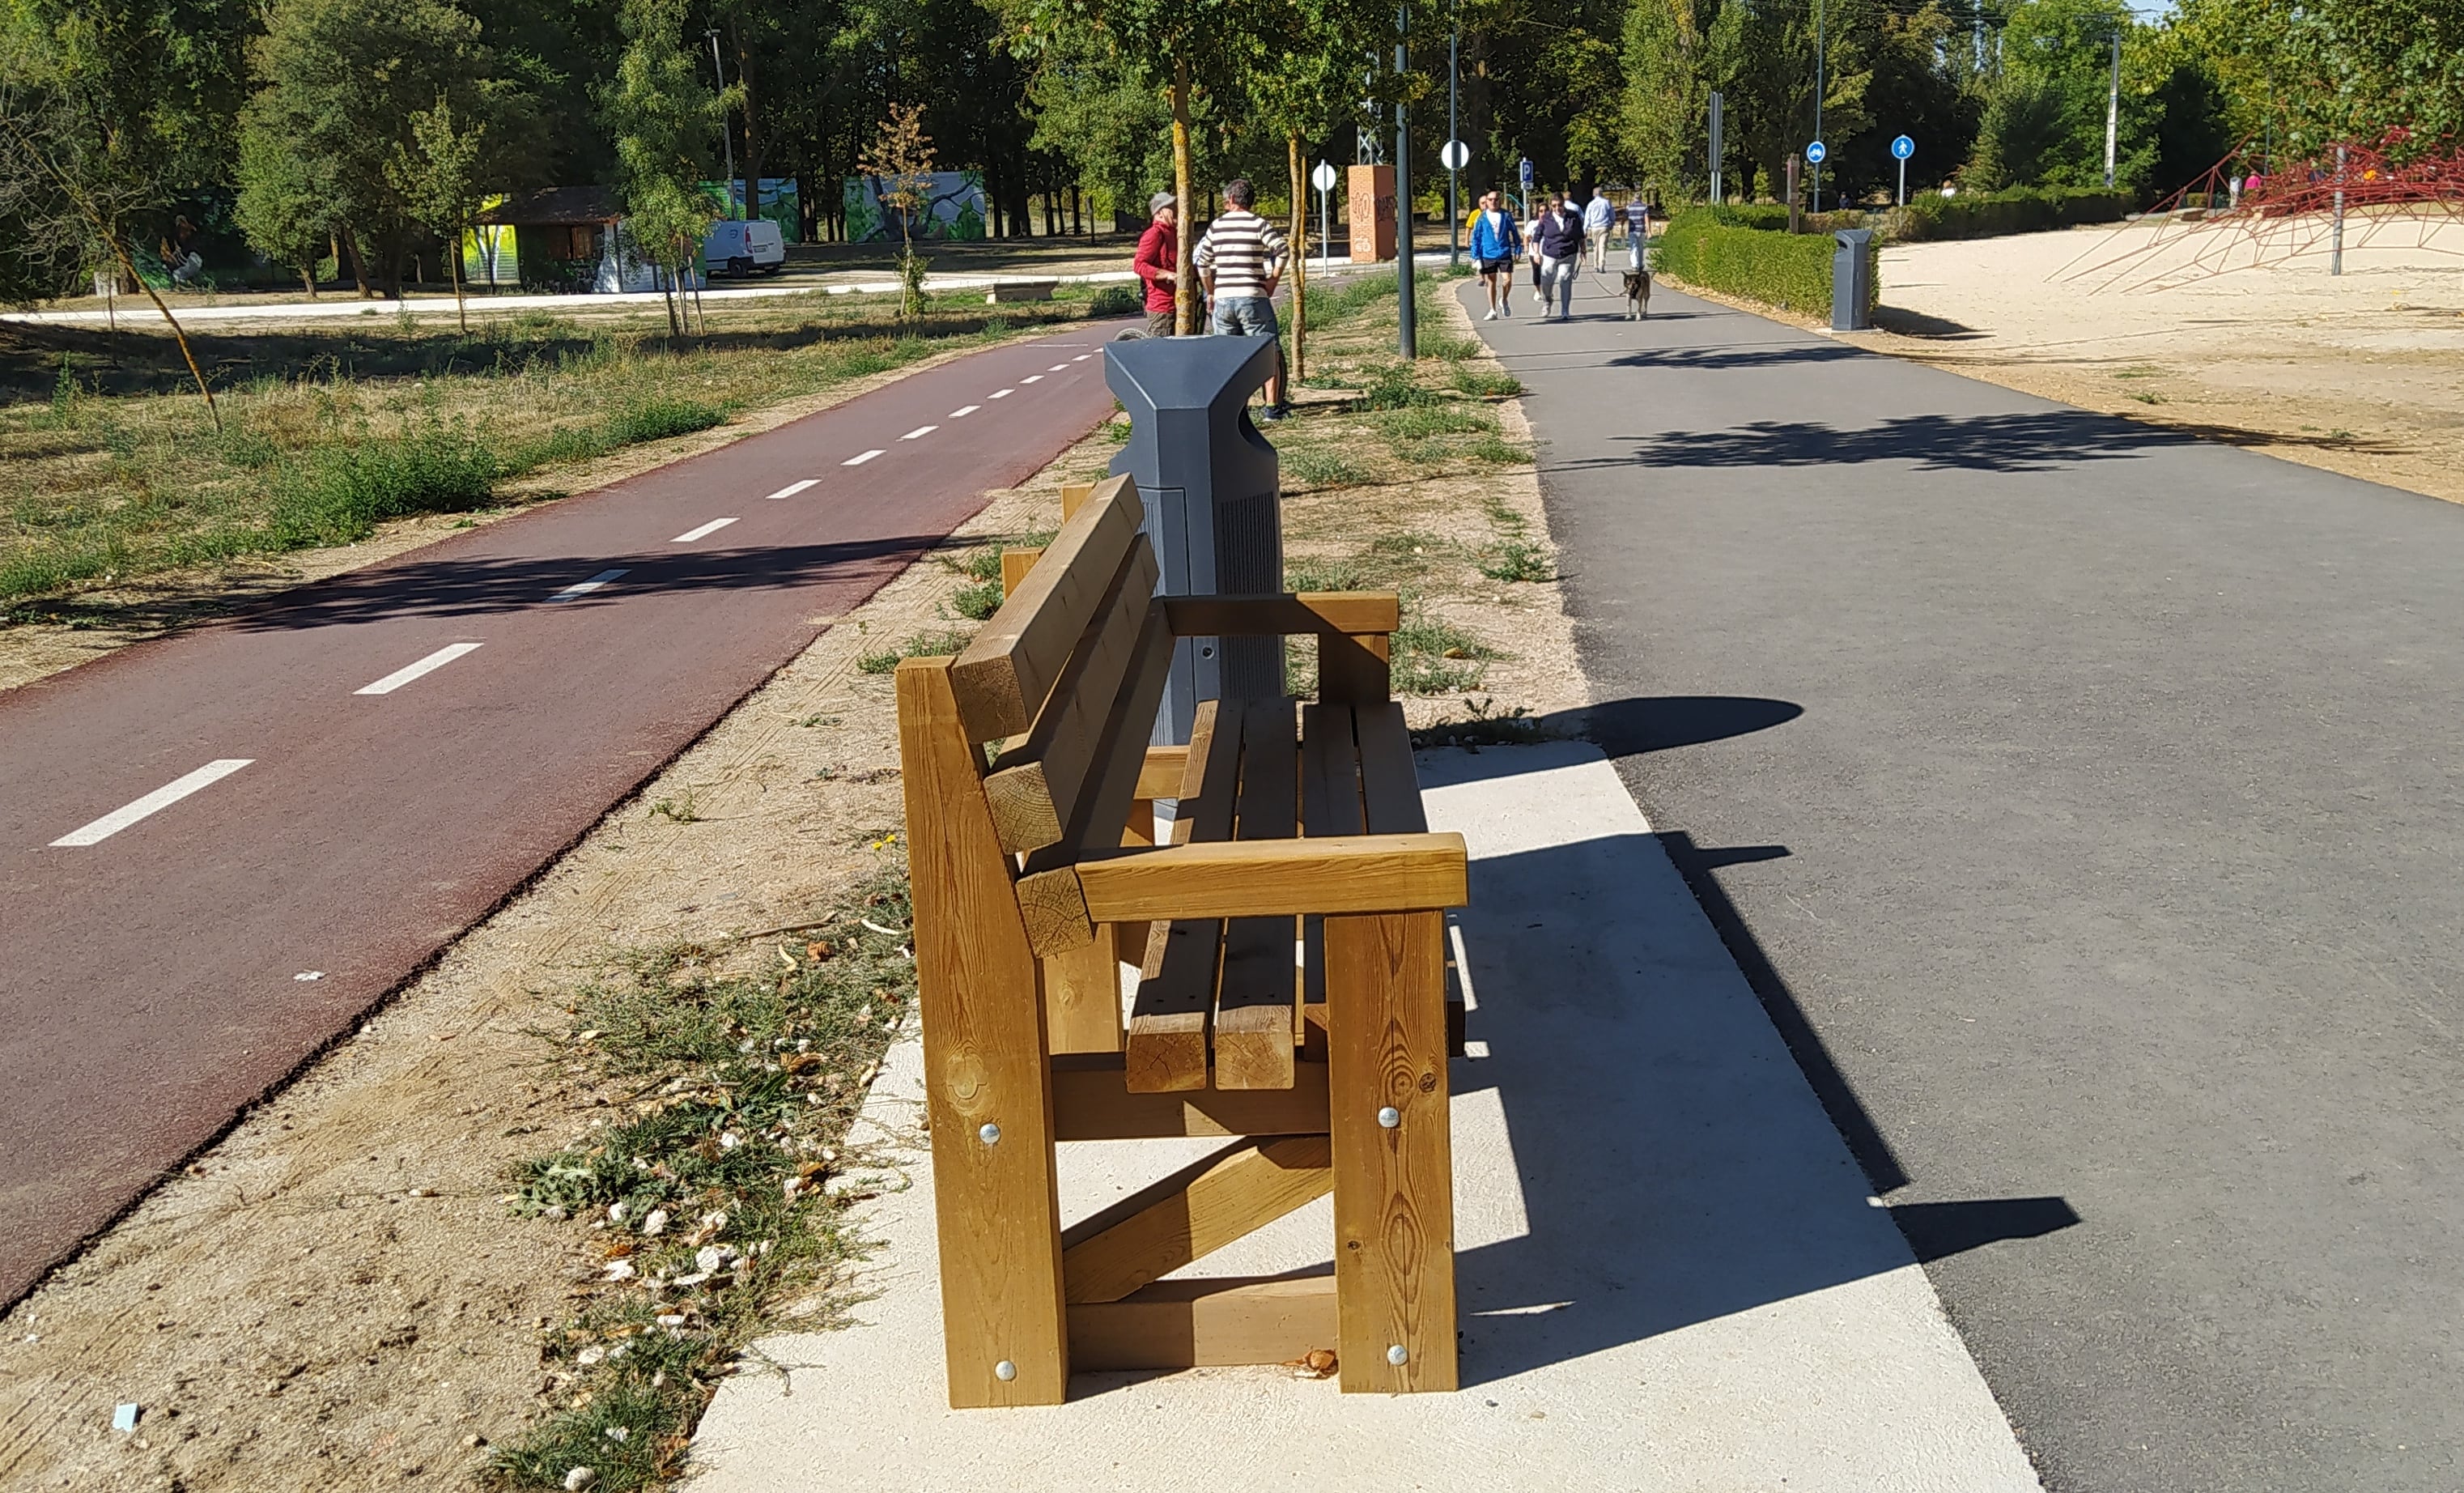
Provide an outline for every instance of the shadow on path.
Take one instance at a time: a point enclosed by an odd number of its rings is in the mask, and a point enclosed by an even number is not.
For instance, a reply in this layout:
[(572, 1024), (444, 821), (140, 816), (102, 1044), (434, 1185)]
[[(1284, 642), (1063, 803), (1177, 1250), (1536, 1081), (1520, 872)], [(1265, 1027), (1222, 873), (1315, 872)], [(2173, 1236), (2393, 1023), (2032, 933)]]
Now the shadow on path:
[(1816, 422), (1759, 421), (1726, 430), (1635, 437), (1630, 451), (1620, 456), (1544, 465), (1550, 470), (1567, 471), (1631, 466), (1732, 468), (1835, 466), (1886, 461), (1914, 463), (1919, 470), (1962, 470), (2007, 474), (2056, 470), (2078, 462), (2136, 458), (2162, 450), (2194, 444), (2199, 435), (2070, 409), (1965, 416), (1928, 414), (1899, 417), (1868, 427), (1842, 429)]

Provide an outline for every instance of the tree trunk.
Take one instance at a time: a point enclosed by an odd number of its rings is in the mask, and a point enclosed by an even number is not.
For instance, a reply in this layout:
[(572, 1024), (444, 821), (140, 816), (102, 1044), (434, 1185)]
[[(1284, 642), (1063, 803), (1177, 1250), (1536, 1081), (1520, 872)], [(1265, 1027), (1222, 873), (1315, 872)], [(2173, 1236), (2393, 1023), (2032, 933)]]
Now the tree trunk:
[(316, 297), (317, 289), (314, 265), (307, 265), (300, 268), (306, 294), (312, 301)]
[(1287, 141), (1291, 227), (1287, 238), (1291, 248), (1292, 291), (1291, 296), (1292, 327), (1290, 385), (1284, 397), (1290, 400), (1305, 373), (1306, 281), (1308, 223), (1301, 141), (1297, 130), (1287, 130)]
[(105, 235), (129, 279), (143, 288), (170, 327), (218, 433), (222, 431), (223, 425), (212, 392), (204, 378), (183, 329), (171, 311), (153, 286), (139, 276), (132, 259), (120, 234), (113, 233)]
[(460, 251), (460, 233), (457, 232), (451, 246), (447, 261), (450, 276), (456, 301), (457, 322), (461, 333), (467, 337), (468, 332), (467, 312), (462, 273), (462, 256)]
[(368, 279), (365, 264), (355, 231), (349, 224), (345, 223), (340, 229), (340, 245), (347, 255), (352, 276), (361, 299), (374, 299), (375, 291)]
[(1199, 330), (1199, 295), (1193, 258), (1194, 181), (1190, 141), (1189, 75), (1186, 61), (1177, 61), (1171, 93), (1172, 131), (1176, 199), (1178, 205), (1175, 226), (1176, 256), (1175, 335), (1196, 335)]

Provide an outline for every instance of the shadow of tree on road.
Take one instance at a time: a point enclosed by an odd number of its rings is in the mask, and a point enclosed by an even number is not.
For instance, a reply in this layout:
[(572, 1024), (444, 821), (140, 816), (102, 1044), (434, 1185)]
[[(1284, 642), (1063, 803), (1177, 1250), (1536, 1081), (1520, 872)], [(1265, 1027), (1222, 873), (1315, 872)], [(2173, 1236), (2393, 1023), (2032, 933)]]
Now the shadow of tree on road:
[(1629, 456), (1547, 465), (1558, 471), (1635, 465), (1658, 467), (1804, 467), (1885, 462), (1912, 463), (1920, 470), (1961, 470), (1996, 473), (2048, 472), (2079, 463), (2141, 457), (2156, 451), (2194, 444), (2201, 436), (2183, 430), (2148, 426), (2079, 411), (2055, 410), (1969, 416), (1911, 415), (1852, 430), (1815, 422), (1760, 421), (1725, 430), (1637, 436)]
[[(609, 553), (596, 556), (451, 557), (429, 552), (315, 582), (231, 616), (225, 625), (251, 631), (287, 631), (413, 617), (429, 619), (485, 615), (534, 607), (586, 610), (651, 592), (706, 592), (812, 590), (811, 606), (824, 611), (849, 606), (941, 542), (932, 535), (896, 535), (843, 543), (718, 549), (678, 554)], [(626, 572), (603, 589), (556, 603), (549, 598), (609, 568)]]

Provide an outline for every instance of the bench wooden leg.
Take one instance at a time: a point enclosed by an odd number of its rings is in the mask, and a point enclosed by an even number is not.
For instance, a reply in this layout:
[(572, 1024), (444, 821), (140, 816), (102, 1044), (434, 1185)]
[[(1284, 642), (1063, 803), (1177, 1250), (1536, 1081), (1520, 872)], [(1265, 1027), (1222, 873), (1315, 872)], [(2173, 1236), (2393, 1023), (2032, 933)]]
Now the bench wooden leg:
[(1340, 1373), (1345, 1393), (1452, 1391), (1458, 1383), (1442, 913), (1326, 917), (1324, 926)]
[(954, 1408), (1061, 1403), (1066, 1395), (1067, 1364), (1049, 1071), (1039, 968), (1009, 889), (978, 760), (963, 738), (949, 680), (949, 659), (908, 659), (896, 672), (904, 783), (910, 825), (935, 825), (937, 833), (910, 836), (910, 863), (939, 1246), (949, 1400)]

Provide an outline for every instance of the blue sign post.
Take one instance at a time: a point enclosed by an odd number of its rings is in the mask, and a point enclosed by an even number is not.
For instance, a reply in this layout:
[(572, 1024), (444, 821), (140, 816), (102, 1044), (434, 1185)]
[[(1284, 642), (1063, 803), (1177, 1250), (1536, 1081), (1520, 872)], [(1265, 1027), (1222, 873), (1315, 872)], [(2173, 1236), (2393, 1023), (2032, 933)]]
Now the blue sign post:
[(1915, 146), (1912, 139), (1903, 133), (1893, 139), (1890, 145), (1891, 153), (1898, 163), (1899, 172), (1898, 205), (1904, 206), (1906, 163), (1913, 155)]
[(1534, 181), (1534, 167), (1529, 157), (1523, 157), (1519, 164), (1519, 178), (1523, 200), (1523, 211), (1528, 214), (1530, 211), (1529, 202)]
[(1817, 213), (1820, 210), (1820, 167), (1827, 156), (1827, 147), (1823, 142), (1817, 139), (1810, 143), (1804, 152), (1806, 160), (1812, 167), (1811, 189), (1813, 209)]

